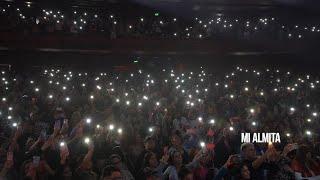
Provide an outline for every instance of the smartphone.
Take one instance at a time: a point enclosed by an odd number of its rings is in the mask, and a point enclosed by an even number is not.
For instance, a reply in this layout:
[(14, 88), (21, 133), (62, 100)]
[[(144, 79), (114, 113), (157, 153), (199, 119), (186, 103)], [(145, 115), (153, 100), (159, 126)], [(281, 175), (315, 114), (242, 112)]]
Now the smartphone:
[(63, 153), (69, 154), (69, 150), (67, 144), (64, 142), (60, 142), (60, 151)]
[(42, 130), (40, 134), (40, 138), (44, 140), (46, 139), (47, 135), (46, 130)]
[(242, 162), (242, 158), (240, 154), (237, 154), (233, 156), (231, 160), (232, 163), (237, 165), (241, 163)]
[(40, 166), (39, 165), (40, 160), (40, 156), (33, 156), (33, 165), (36, 167)]
[(8, 152), (7, 155), (7, 160), (9, 161), (13, 161), (13, 152)]
[(60, 120), (56, 120), (54, 126), (55, 129), (60, 129), (61, 127), (61, 125)]

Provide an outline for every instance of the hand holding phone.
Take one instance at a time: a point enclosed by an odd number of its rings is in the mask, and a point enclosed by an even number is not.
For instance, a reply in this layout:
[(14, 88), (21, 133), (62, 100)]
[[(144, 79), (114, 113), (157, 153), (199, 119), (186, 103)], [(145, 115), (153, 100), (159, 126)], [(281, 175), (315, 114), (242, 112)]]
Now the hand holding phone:
[(54, 125), (54, 129), (60, 129), (61, 127), (61, 125), (60, 120), (56, 120)]
[(40, 162), (40, 156), (33, 156), (33, 165), (36, 167), (38, 167)]
[(44, 141), (45, 139), (46, 141), (47, 134), (45, 130), (42, 130), (40, 133), (39, 139)]
[(60, 142), (60, 155), (61, 159), (65, 159), (69, 154), (69, 150), (67, 144), (64, 142)]
[(7, 155), (7, 161), (13, 161), (13, 152), (8, 152)]

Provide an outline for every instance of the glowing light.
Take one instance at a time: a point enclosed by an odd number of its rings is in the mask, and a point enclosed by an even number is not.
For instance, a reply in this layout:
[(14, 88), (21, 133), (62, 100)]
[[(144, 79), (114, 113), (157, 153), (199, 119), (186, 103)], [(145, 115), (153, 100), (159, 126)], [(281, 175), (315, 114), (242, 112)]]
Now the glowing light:
[(65, 146), (65, 142), (60, 142), (60, 147), (64, 147)]
[(230, 131), (234, 131), (234, 129), (231, 125), (229, 128)]
[(87, 124), (90, 124), (91, 122), (91, 118), (87, 118), (86, 121)]
[(317, 112), (313, 112), (312, 114), (315, 118), (316, 116), (317, 118), (318, 114)]
[(203, 149), (205, 146), (205, 142), (200, 142), (200, 145)]
[(88, 144), (90, 143), (90, 138), (86, 137), (84, 140), (85, 143)]
[(311, 136), (312, 134), (313, 133), (309, 130), (307, 130), (305, 131), (306, 135)]
[(109, 125), (109, 130), (113, 130), (114, 129), (114, 125), (112, 124)]

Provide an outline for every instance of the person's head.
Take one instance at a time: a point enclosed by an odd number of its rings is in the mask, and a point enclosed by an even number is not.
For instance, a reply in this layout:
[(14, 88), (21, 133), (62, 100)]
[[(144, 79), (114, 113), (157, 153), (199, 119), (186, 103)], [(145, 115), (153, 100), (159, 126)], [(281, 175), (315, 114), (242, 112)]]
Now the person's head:
[(173, 165), (178, 165), (176, 166), (182, 165), (183, 160), (181, 152), (178, 152), (180, 151), (174, 149), (173, 151), (172, 149), (170, 153), (169, 151), (169, 163)]
[(114, 166), (108, 166), (104, 168), (103, 171), (102, 175), (101, 180), (121, 180), (122, 178), (121, 171), (117, 168)]
[(154, 139), (150, 136), (149, 136), (145, 138), (144, 142), (145, 150), (149, 151), (153, 151), (155, 148), (155, 143)]
[(144, 157), (144, 163), (145, 167), (148, 167), (155, 168), (159, 165), (158, 164), (157, 158), (155, 153), (151, 152), (147, 152)]
[(151, 168), (147, 167), (148, 168), (144, 168), (144, 172), (145, 178), (147, 180), (160, 180), (161, 178), (157, 173), (157, 171), (156, 171)]
[(244, 159), (253, 160), (255, 157), (256, 159), (256, 151), (254, 145), (251, 143), (245, 143), (241, 145), (241, 155), (242, 155)]
[(201, 152), (201, 156), (199, 160), (200, 164), (203, 166), (209, 167), (213, 165), (214, 152), (210, 150), (206, 149), (202, 149)]
[(182, 145), (182, 137), (180, 131), (175, 131), (171, 137), (171, 142), (174, 147), (178, 147)]
[(285, 156), (291, 160), (292, 160), (296, 157), (298, 146), (298, 144), (294, 143), (292, 144), (288, 144), (284, 147), (283, 152), (282, 152), (284, 156)]
[(250, 179), (251, 178), (249, 169), (246, 165), (242, 165), (241, 168), (241, 172), (240, 170), (241, 175), (241, 179)]
[(311, 151), (311, 150), (308, 146), (304, 145), (300, 145), (297, 151), (297, 153), (296, 157), (299, 162), (304, 163), (312, 158)]
[(154, 135), (161, 135), (161, 129), (159, 125), (155, 125), (154, 128)]
[(192, 171), (185, 167), (182, 167), (181, 170), (180, 169), (178, 176), (179, 174), (179, 179), (184, 180), (193, 180), (193, 175)]
[(121, 165), (121, 161), (122, 163), (121, 158), (120, 156), (116, 154), (112, 154), (110, 157), (110, 160), (113, 166), (120, 169)]

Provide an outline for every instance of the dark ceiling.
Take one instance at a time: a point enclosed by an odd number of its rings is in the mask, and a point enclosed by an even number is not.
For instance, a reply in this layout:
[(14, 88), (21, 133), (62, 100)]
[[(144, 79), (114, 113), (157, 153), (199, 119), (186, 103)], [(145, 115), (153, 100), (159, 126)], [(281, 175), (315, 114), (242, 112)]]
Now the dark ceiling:
[(0, 0), (1, 1), (14, 2), (18, 3), (30, 1), (35, 3), (48, 4), (64, 5), (87, 6), (95, 6), (102, 7), (108, 4), (113, 3), (124, 3), (135, 2), (141, 4), (147, 4), (152, 5), (152, 4), (156, 5), (165, 3), (173, 5), (176, 4), (181, 4), (179, 5), (188, 4), (200, 5), (219, 6), (233, 7), (250, 6), (261, 7), (265, 6), (272, 7), (279, 7), (277, 6), (286, 7), (298, 7), (319, 8), (320, 3), (319, 0), (26, 0), (22, 1), (14, 0)]

